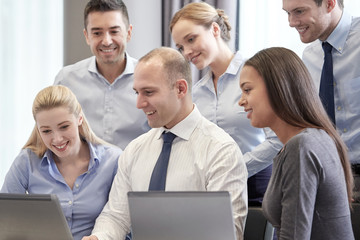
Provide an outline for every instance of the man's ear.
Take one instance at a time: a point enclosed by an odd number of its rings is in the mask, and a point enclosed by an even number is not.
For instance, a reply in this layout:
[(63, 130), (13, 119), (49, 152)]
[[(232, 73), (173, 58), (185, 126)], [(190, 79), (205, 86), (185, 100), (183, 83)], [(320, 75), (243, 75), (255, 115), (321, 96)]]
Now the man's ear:
[(87, 44), (90, 45), (88, 37), (88, 35), (87, 31), (84, 27), (83, 32), (84, 36)]
[(133, 27), (130, 23), (127, 31), (127, 41), (128, 43), (131, 39), (132, 35), (132, 29)]
[(337, 1), (335, 0), (327, 0), (323, 2), (325, 4), (326, 2), (327, 11), (330, 12), (336, 7)]
[(182, 97), (186, 95), (188, 91), (188, 84), (186, 80), (184, 79), (179, 79), (177, 80), (175, 85), (178, 96)]

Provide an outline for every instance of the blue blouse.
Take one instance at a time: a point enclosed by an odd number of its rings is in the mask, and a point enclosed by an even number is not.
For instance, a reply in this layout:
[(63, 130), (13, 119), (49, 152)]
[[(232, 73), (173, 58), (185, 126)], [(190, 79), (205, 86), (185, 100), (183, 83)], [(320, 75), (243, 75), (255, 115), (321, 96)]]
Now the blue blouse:
[(269, 166), (275, 156), (282, 146), (281, 142), (279, 141), (274, 132), (267, 128), (261, 129), (252, 127), (249, 119), (247, 119), (247, 114), (242, 107), (238, 105), (242, 92), (239, 85), (240, 71), (244, 62), (240, 52), (237, 52), (232, 60), (225, 73), (219, 77), (217, 84), (217, 94), (215, 91), (211, 71), (209, 70), (206, 75), (193, 86), (193, 99), (202, 115), (226, 131), (237, 143), (244, 155), (244, 159), (248, 170), (249, 177)]
[(5, 178), (1, 191), (3, 193), (18, 193), (41, 194), (56, 194), (59, 199), (61, 206), (69, 227), (75, 240), (80, 240), (83, 236), (90, 235), (95, 223), (95, 220), (102, 210), (107, 201), (112, 182), (117, 170), (117, 161), (121, 153), (121, 149), (113, 146), (89, 144), (91, 158), (89, 164), (88, 171), (79, 176), (76, 180), (73, 189), (68, 186), (59, 171), (53, 159), (53, 154), (49, 149), (41, 159), (33, 152), (29, 149), (22, 149), (19, 155), (17, 156)]

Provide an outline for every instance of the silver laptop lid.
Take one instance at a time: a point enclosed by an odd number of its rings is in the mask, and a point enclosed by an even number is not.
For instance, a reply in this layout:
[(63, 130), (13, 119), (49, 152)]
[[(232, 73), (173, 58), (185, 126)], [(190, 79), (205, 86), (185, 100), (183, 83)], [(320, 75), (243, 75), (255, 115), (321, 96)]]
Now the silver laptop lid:
[(44, 194), (10, 194), (0, 193), (0, 240), (57, 240), (73, 240), (72, 236), (62, 211), (60, 204), (56, 195)]
[(128, 192), (128, 197), (133, 239), (136, 240), (215, 240), (235, 240), (236, 238), (230, 196), (228, 192)]

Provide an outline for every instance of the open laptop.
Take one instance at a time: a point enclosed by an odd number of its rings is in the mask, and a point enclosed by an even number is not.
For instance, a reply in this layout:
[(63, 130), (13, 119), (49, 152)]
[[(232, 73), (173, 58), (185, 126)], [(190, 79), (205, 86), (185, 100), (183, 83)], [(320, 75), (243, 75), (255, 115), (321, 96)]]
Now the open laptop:
[(236, 238), (230, 196), (228, 192), (128, 192), (129, 207), (132, 227), (132, 235), (134, 240), (216, 240), (235, 240)]
[(73, 240), (72, 236), (62, 211), (60, 204), (56, 195), (44, 194), (10, 194), (0, 193), (0, 240)]

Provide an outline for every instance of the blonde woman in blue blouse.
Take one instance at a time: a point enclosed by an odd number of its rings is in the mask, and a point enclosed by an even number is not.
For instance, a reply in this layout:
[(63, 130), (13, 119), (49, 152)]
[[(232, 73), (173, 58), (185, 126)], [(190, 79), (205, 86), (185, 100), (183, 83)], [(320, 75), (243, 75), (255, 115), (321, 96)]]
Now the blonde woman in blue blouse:
[(36, 124), (29, 139), (14, 161), (6, 176), (1, 192), (5, 193), (56, 194), (60, 201), (61, 206), (69, 227), (75, 240), (79, 240), (84, 236), (90, 234), (95, 224), (95, 220), (108, 200), (108, 196), (112, 182), (117, 170), (117, 161), (121, 153), (121, 149), (106, 143), (95, 135), (88, 124), (81, 107), (75, 96), (66, 86), (50, 86), (40, 91), (35, 98), (32, 111)]

